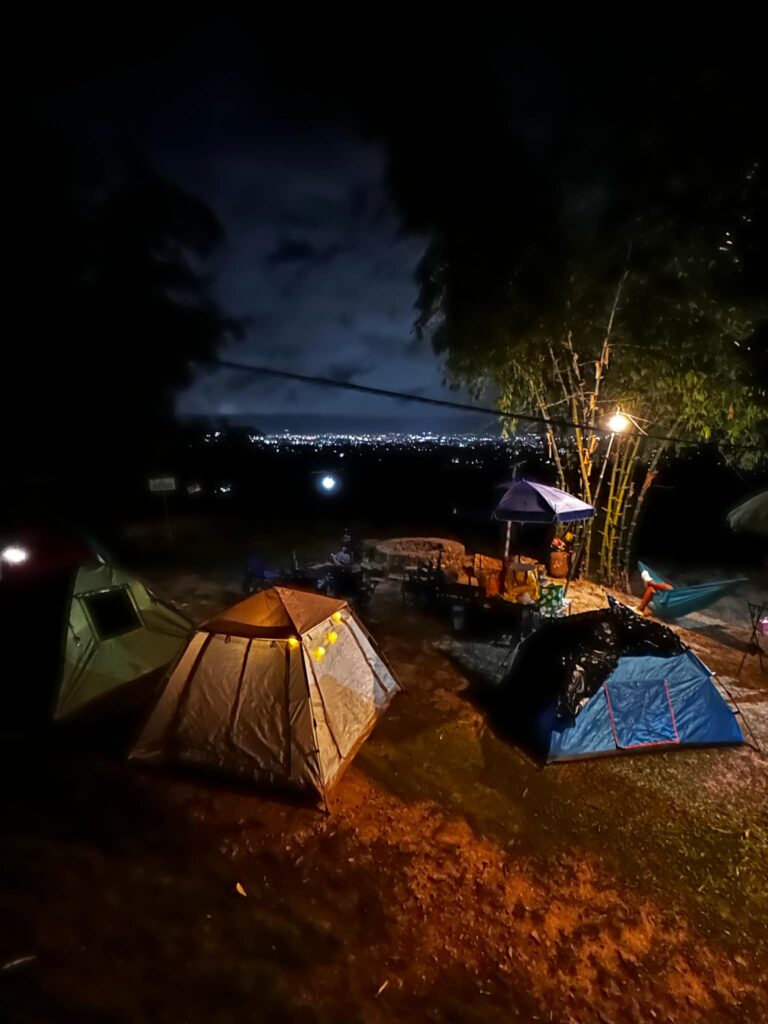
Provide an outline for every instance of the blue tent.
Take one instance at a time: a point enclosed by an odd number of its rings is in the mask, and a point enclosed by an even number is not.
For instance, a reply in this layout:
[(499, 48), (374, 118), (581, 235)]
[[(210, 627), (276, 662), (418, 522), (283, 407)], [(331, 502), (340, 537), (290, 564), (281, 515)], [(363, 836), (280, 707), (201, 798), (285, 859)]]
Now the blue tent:
[(690, 650), (671, 657), (649, 656), (620, 657), (616, 667), (573, 719), (558, 716), (554, 699), (549, 703), (522, 729), (530, 746), (547, 762), (577, 759), (629, 751), (690, 745), (742, 744), (745, 740), (733, 713), (714, 685), (711, 672)]

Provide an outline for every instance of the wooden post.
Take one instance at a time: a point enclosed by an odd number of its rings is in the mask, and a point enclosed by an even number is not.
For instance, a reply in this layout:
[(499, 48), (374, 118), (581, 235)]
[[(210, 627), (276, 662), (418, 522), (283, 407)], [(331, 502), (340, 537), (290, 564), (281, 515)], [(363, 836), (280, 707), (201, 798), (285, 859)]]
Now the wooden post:
[(171, 518), (169, 505), (167, 495), (165, 491), (162, 493), (163, 500), (167, 534), (169, 543), (172, 545), (174, 544), (174, 537)]

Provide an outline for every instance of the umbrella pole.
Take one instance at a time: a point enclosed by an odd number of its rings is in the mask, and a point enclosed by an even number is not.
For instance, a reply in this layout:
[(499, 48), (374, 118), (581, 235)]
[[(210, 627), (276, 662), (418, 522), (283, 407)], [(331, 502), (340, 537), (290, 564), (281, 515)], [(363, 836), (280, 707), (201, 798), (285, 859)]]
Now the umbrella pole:
[(504, 561), (508, 563), (509, 559), (511, 542), (511, 527), (512, 525), (509, 519), (506, 524), (504, 553)]

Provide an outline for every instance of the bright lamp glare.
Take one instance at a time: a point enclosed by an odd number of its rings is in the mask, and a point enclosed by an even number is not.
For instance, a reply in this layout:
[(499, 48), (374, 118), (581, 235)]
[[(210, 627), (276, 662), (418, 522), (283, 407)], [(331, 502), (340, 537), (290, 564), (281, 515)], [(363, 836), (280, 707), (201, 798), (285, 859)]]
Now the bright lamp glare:
[(14, 565), (20, 565), (27, 561), (29, 557), (29, 552), (24, 548), (16, 545), (12, 545), (7, 547), (0, 552), (0, 558), (9, 564)]
[(336, 478), (331, 475), (326, 475), (321, 478), (320, 484), (323, 490), (330, 492), (336, 489), (337, 483)]
[(626, 416), (620, 413), (615, 413), (610, 419), (608, 423), (609, 428), (612, 433), (619, 433), (624, 431), (629, 425), (630, 421)]

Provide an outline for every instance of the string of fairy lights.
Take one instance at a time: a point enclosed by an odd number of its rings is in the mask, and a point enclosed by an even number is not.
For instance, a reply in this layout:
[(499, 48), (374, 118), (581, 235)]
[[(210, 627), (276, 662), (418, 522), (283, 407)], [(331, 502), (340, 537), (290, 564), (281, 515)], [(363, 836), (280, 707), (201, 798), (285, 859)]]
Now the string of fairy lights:
[[(329, 646), (333, 646), (339, 639), (339, 634), (338, 629), (344, 625), (344, 617), (340, 611), (335, 611), (329, 618), (330, 627), (325, 634), (321, 643), (317, 644), (312, 652), (313, 656), (317, 661), (321, 661), (326, 655)], [(290, 648), (295, 649), (300, 647), (301, 643), (298, 637), (293, 636), (288, 639), (288, 644)]]
[[(594, 431), (594, 425), (587, 422), (555, 417), (551, 418), (526, 412), (505, 410), (497, 407), (477, 405), (448, 399), (436, 398), (313, 375), (284, 370), (266, 366), (256, 366), (229, 360), (214, 360), (213, 365), (227, 370), (354, 392), (465, 412), (540, 425), (548, 428), (577, 429)], [(671, 435), (659, 434), (641, 429), (632, 417), (628, 417), (636, 431), (651, 441), (690, 447), (702, 447), (708, 444), (723, 449), (736, 451), (763, 450), (764, 444), (748, 444), (723, 441), (703, 441)], [(622, 410), (617, 410), (613, 418), (626, 415)], [(604, 433), (612, 433), (610, 424)]]

